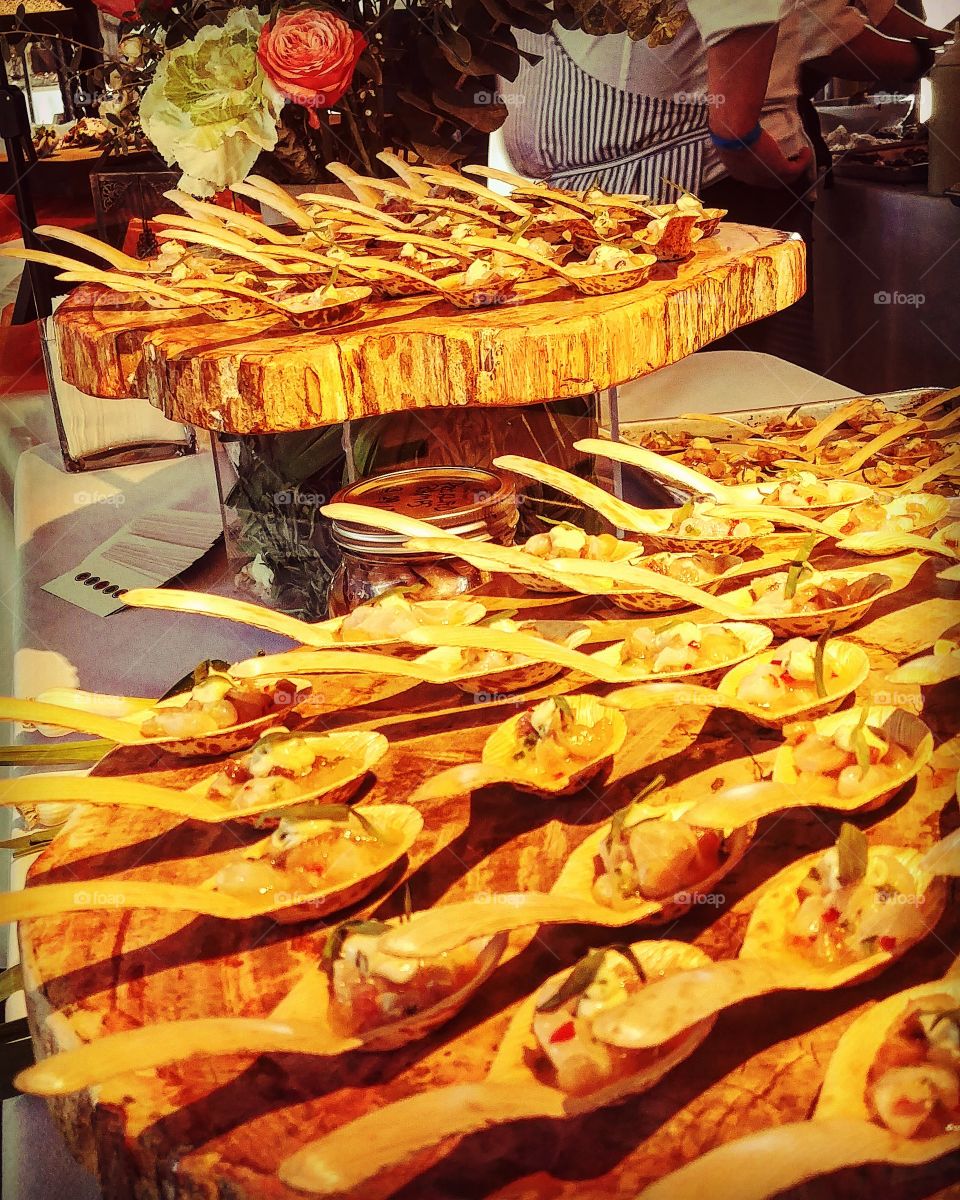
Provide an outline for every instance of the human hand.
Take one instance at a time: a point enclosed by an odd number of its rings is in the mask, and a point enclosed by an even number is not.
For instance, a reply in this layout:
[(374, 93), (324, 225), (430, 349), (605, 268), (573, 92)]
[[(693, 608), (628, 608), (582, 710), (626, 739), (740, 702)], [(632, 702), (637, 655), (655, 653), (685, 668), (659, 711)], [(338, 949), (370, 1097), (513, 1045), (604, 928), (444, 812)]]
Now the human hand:
[(757, 141), (747, 148), (735, 150), (718, 150), (719, 157), (729, 175), (741, 181), (761, 187), (774, 188), (785, 184), (789, 185), (802, 181), (809, 173), (814, 158), (809, 146), (804, 146), (796, 157), (788, 158), (783, 154), (778, 144), (768, 133), (764, 132)]

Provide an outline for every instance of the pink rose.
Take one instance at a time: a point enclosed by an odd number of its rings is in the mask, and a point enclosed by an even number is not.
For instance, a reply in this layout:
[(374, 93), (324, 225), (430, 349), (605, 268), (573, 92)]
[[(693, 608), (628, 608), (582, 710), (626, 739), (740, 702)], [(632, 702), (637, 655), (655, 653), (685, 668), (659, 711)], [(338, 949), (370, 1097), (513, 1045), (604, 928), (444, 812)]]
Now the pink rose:
[[(337, 15), (314, 9), (300, 9), (281, 14), (262, 28), (258, 43), (258, 58), (265, 75), (288, 100), (311, 110), (331, 107), (349, 88), (358, 59), (367, 45), (365, 37)], [(310, 111), (309, 122), (315, 127), (320, 124), (315, 111)]]

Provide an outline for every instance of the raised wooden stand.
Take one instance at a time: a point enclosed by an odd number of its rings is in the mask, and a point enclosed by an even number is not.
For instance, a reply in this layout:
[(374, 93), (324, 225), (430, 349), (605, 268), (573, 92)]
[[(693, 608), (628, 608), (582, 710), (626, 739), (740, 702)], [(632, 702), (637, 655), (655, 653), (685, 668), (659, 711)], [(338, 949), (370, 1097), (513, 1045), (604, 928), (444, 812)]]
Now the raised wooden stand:
[[(203, 1059), (124, 1078), (52, 1106), (73, 1150), (102, 1180), (106, 1200), (296, 1200), (274, 1177), (279, 1162), (305, 1141), (392, 1100), (434, 1085), (482, 1079), (517, 1000), (590, 946), (609, 942), (610, 932), (586, 927), (543, 929), (504, 965), (455, 1022), (419, 1043), (388, 1054), (355, 1053), (333, 1062), (292, 1055)], [(934, 933), (881, 976), (854, 988), (819, 994), (786, 993), (738, 1006), (722, 1016), (703, 1047), (651, 1092), (579, 1120), (513, 1123), (442, 1147), (364, 1187), (357, 1200), (448, 1200), (460, 1196), (526, 1200), (634, 1198), (646, 1184), (708, 1148), (748, 1132), (809, 1116), (830, 1052), (853, 1018), (875, 999), (942, 975), (960, 946), (960, 911), (953, 904)], [(278, 1007), (306, 1017), (314, 1010), (323, 928), (228, 922), (121, 909), (35, 920), (20, 927), (29, 1017), (39, 1054), (154, 1021), (217, 1015), (267, 1016)], [(495, 891), (549, 888), (568, 852), (659, 771), (675, 786), (708, 794), (713, 783), (751, 780), (779, 739), (732, 714), (694, 708), (627, 714), (631, 733), (609, 780), (555, 803), (500, 786), (423, 807), (427, 828), (405, 872), (390, 880), (362, 911), (401, 912), (398, 888), (406, 877), (415, 909)], [(383, 729), (392, 744), (368, 801), (401, 800), (440, 768), (475, 758), (492, 726), (515, 711), (515, 702), (478, 704), (447, 690), (341, 676), (316, 726), (364, 724)], [(232, 832), (139, 811), (98, 809), (84, 812), (47, 848), (30, 872), (31, 885), (107, 876), (120, 896), (127, 878), (197, 883), (237, 846)], [(764, 822), (752, 850), (712, 897), (669, 927), (646, 932), (694, 941), (717, 959), (737, 953), (756, 888), (789, 861), (834, 842), (841, 816), (800, 810)], [(907, 589), (877, 603), (864, 624), (845, 635), (868, 649), (874, 669), (857, 700), (910, 706), (917, 689), (900, 688), (892, 699), (885, 679), (896, 663), (928, 647), (957, 617), (947, 586), (936, 582), (936, 560), (926, 560)], [(953, 796), (960, 739), (955, 734), (955, 698), (947, 685), (927, 690), (924, 715), (941, 745), (914, 787), (875, 814), (855, 819), (873, 841), (926, 847), (957, 822)], [(873, 1196), (931, 1197), (957, 1178), (957, 1162), (946, 1159), (913, 1172), (884, 1166), (844, 1171), (804, 1187), (804, 1200), (872, 1200)], [(142, 750), (114, 752), (96, 771), (112, 775), (154, 768), (156, 782), (183, 784), (215, 768), (149, 761)], [(586, 599), (543, 609), (542, 616), (608, 617), (604, 641), (639, 624)], [(920, 560), (911, 554), (882, 565), (891, 574), (912, 574)]]
[(725, 222), (717, 236), (700, 244), (690, 262), (660, 269), (660, 276), (638, 289), (609, 296), (584, 297), (549, 280), (520, 285), (520, 302), (465, 313), (432, 296), (370, 304), (359, 321), (329, 332), (299, 332), (278, 316), (223, 323), (194, 308), (160, 312), (94, 285), (78, 288), (61, 306), (55, 318), (64, 377), (86, 393), (112, 398), (144, 394), (170, 418), (212, 430), (238, 434), (288, 432), (384, 413), (436, 407), (513, 406), (593, 393), (647, 374), (684, 357), (733, 330), (794, 304), (805, 289), (805, 247), (793, 234)]

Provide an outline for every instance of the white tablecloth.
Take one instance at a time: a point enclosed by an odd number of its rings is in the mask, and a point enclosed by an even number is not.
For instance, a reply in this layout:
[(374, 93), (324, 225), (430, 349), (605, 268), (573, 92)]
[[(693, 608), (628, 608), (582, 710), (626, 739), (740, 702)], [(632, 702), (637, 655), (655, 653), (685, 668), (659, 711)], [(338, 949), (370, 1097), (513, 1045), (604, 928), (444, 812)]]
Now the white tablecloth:
[[(14, 694), (28, 696), (52, 685), (78, 685), (90, 690), (158, 696), (205, 656), (236, 660), (263, 648), (269, 651), (289, 648), (290, 642), (261, 631), (197, 616), (128, 609), (102, 619), (40, 590), (42, 585), (70, 567), (129, 520), (160, 506), (216, 512), (218, 503), (212, 461), (209, 453), (152, 464), (76, 474), (65, 473), (56, 445), (43, 444), (24, 450), (14, 467), (12, 544), (0, 548), (5, 571), (0, 589), (1, 619), (10, 623), (9, 639), (14, 649)], [(96, 1182), (73, 1162), (42, 1100), (24, 1096), (3, 1102), (2, 1200), (95, 1200), (100, 1194)], [(192, 587), (232, 594), (232, 579), (221, 550), (216, 550), (189, 576)], [(0, 871), (0, 887), (22, 887), (29, 860), (21, 859)], [(43, 397), (17, 397), (14, 401), (0, 400), (6, 411), (44, 411)], [(7, 1003), (7, 1020), (24, 1015), (22, 992)], [(15, 937), (7, 945), (6, 963), (17, 961)], [(4, 810), (0, 837), (9, 836), (9, 813)]]

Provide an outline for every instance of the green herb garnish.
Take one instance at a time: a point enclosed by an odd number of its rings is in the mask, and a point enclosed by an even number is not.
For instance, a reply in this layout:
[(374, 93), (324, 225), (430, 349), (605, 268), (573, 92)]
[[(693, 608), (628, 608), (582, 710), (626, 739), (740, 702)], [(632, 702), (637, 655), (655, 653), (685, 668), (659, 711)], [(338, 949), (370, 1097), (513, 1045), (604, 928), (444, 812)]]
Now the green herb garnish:
[(329, 966), (339, 958), (344, 943), (348, 937), (354, 934), (364, 934), (379, 936), (389, 931), (392, 927), (383, 921), (355, 919), (343, 922), (335, 927), (330, 933), (325, 943), (321, 961), (324, 966)]
[(350, 809), (350, 813), (357, 821), (366, 834), (379, 843), (383, 841), (381, 833), (362, 813), (359, 809)]
[(866, 835), (856, 827), (848, 823), (843, 823), (837, 843), (838, 861), (838, 881), (843, 888), (862, 881), (866, 873), (869, 849)]
[(784, 588), (784, 599), (792, 599), (795, 595), (802, 573), (806, 570), (812, 570), (807, 560), (820, 539), (815, 533), (807, 541), (802, 549), (800, 557), (791, 564), (788, 570), (786, 582)]
[(23, 990), (24, 984), (21, 964), (17, 963), (0, 973), (0, 1001), (5, 1001), (17, 992)]
[(596, 978), (603, 963), (606, 954), (610, 951), (618, 953), (631, 963), (641, 980), (645, 982), (646, 978), (640, 963), (629, 946), (617, 944), (592, 950), (574, 967), (555, 993), (537, 1006), (537, 1012), (552, 1012), (558, 1009), (569, 1000), (583, 995)]
[(825, 676), (825, 654), (828, 640), (832, 635), (835, 627), (832, 623), (823, 632), (817, 640), (814, 658), (814, 680), (818, 698), (823, 699), (828, 695)]

